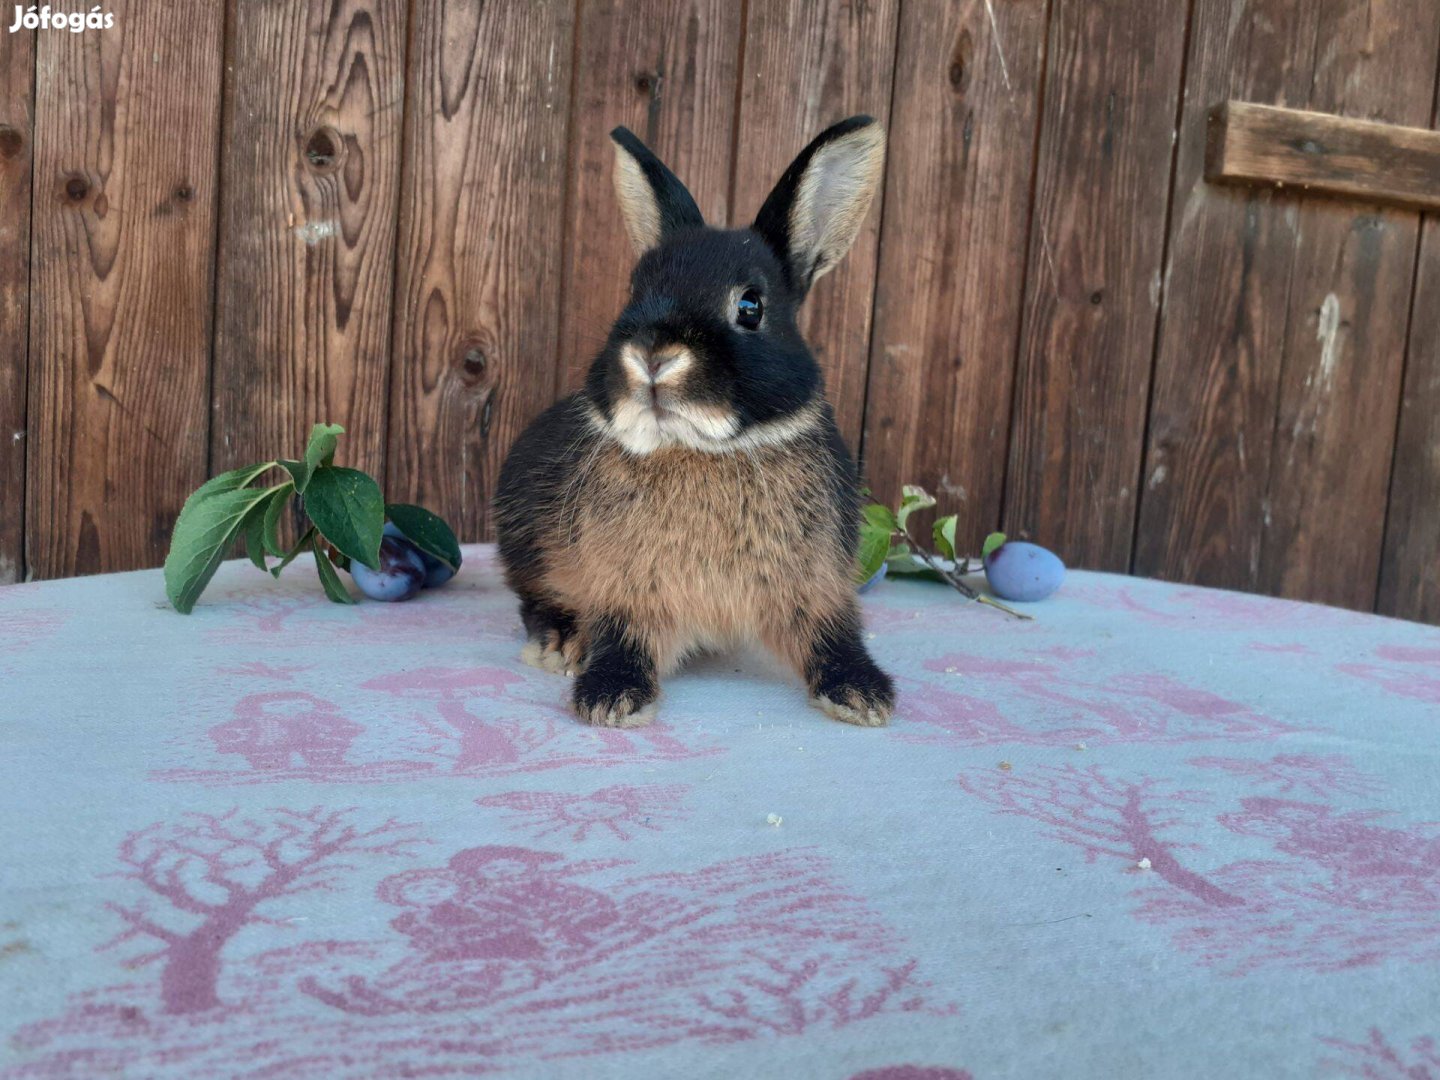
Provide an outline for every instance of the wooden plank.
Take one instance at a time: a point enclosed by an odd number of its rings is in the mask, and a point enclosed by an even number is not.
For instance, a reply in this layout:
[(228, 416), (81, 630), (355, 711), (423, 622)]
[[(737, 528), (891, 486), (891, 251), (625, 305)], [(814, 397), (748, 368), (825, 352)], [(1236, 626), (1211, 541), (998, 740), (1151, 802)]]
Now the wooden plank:
[[(736, 145), (734, 209), (736, 223), (750, 223), (770, 190), (799, 151), (826, 126), (847, 116), (864, 113), (886, 122), (890, 108), (899, 0), (773, 0), (748, 4)], [(842, 264), (818, 283), (802, 309), (801, 328), (822, 368), (840, 428), (852, 450), (858, 446), (862, 429), (880, 220), (886, 198), (879, 192), (854, 245)]]
[(328, 421), (347, 427), (340, 454), (344, 463), (376, 473), (382, 468), (388, 391), (395, 214), (398, 197), (407, 13), (405, 0), (231, 1), (223, 157), (224, 197), (220, 221), (210, 469), (218, 472), (281, 454), (297, 455), (313, 422)]
[(1046, 0), (1028, 0), (992, 6), (980, 0), (944, 5), (939, 17), (925, 6), (909, 4), (902, 11), (893, 108), (884, 220), (880, 251), (864, 440), (865, 471), (878, 499), (893, 503), (904, 483), (920, 483), (938, 496), (945, 511), (958, 513), (957, 534), (975, 542), (1000, 524), (1015, 349), (1020, 325), (1026, 241), (1045, 41)]
[(416, 5), (412, 20), (399, 235), (386, 494), (393, 499), (422, 503), (447, 518), (465, 541), (490, 538), (490, 501), (504, 456), (521, 429), (555, 397), (567, 126), (573, 46), (573, 2), (542, 0), (517, 13), (506, 5)]
[(1412, 309), (1413, 313), (1390, 490), (1376, 610), (1387, 615), (1440, 624), (1440, 221), (1433, 217), (1425, 220)]
[(186, 495), (204, 479), (207, 452), (216, 196), (224, 12), (219, 6), (151, 0), (114, 6), (114, 28), (79, 34), (49, 31), (38, 38), (26, 548), (33, 575), (47, 577), (158, 565), (167, 549), (171, 525)]
[(1424, 0), (1403, 0), (1378, 12), (1362, 0), (1250, 0), (1239, 14), (1229, 0), (1197, 0), (1180, 148), (1174, 226), (1135, 561), (1136, 572), (1366, 607), (1372, 603), (1378, 571), (1390, 439), (1395, 412), (1416, 216), (1326, 199), (1207, 185), (1202, 177), (1207, 103), (1237, 97), (1414, 124), (1428, 116), (1439, 10)]
[(1305, 191), (1352, 197), (1368, 202), (1426, 209), (1440, 209), (1440, 131), (1352, 119), (1328, 114), (1234, 101), (1216, 105), (1209, 114), (1205, 176), (1208, 181), (1300, 188)]
[(569, 211), (566, 226), (559, 383), (563, 392), (578, 387), (625, 301), (634, 254), (612, 189), (613, 150), (608, 132), (621, 123), (635, 131), (687, 185), (708, 222), (725, 227), (729, 219), (728, 195), (740, 41), (740, 5), (724, 0), (643, 0), (623, 5), (595, 2), (581, 3), (570, 141)]
[(0, 585), (20, 581), (24, 575), (23, 545), (30, 270), (30, 228), (33, 127), (34, 31), (0, 34)]
[(1007, 531), (1054, 546), (1074, 565), (1121, 571), (1129, 566), (1154, 335), (1186, 17), (1183, 4), (1110, 5), (1056, 0), (1051, 17), (1046, 82), (1004, 518)]

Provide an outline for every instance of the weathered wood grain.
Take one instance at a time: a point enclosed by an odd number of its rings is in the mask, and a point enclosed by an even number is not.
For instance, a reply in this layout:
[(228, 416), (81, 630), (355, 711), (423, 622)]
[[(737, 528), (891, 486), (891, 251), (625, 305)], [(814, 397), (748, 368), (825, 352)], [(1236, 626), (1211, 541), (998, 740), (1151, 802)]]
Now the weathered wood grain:
[(1440, 132), (1252, 103), (1236, 101), (1219, 104), (1210, 110), (1207, 136), (1206, 179), (1213, 182), (1265, 185), (1356, 198), (1366, 202), (1424, 209), (1440, 209)]
[(407, 13), (405, 0), (231, 0), (227, 62), (223, 183), (217, 277), (211, 468), (216, 473), (277, 455), (298, 456), (312, 423), (335, 421), (348, 429), (339, 454), (346, 464), (378, 473), (382, 466), (387, 409), (396, 208), (398, 200)]
[(1052, 545), (1074, 565), (1121, 571), (1129, 564), (1158, 301), (1175, 120), (1183, 58), (1186, 10), (1183, 4), (1114, 5), (1055, 0), (1051, 16), (1043, 114), (1004, 516), (1007, 531)]
[(624, 123), (647, 143), (689, 188), (708, 223), (724, 226), (729, 218), (728, 193), (740, 42), (740, 6), (727, 0), (646, 0), (620, 5), (588, 0), (582, 3), (577, 35), (574, 104), (570, 135), (570, 167), (560, 343), (560, 390), (578, 387), (627, 296), (629, 272), (635, 259), (613, 191), (611, 129)]
[(412, 19), (404, 162), (400, 213), (386, 492), (392, 500), (418, 502), (447, 518), (465, 541), (491, 538), (490, 501), (504, 456), (520, 429), (555, 398), (568, 114), (574, 31), (572, 2), (546, 0), (527, 5), (522, 13), (500, 3), (477, 6), (416, 4)]
[(1045, 45), (1046, 0), (989, 5), (980, 0), (944, 5), (939, 19), (927, 5), (906, 5), (902, 12), (892, 115), (884, 223), (881, 238), (864, 442), (865, 472), (878, 500), (894, 502), (903, 483), (919, 483), (936, 495), (944, 511), (958, 513), (957, 533), (977, 552), (980, 538), (999, 526), (1017, 336), (1019, 331), (1035, 140)]
[(1382, 614), (1440, 624), (1440, 219), (1430, 217), (1423, 225), (1420, 259), (1412, 308), (1413, 313), (1390, 489), (1376, 609)]
[[(748, 5), (736, 138), (733, 216), (737, 224), (752, 221), (768, 193), (798, 152), (827, 125), (862, 112), (886, 123), (890, 110), (899, 0), (768, 0)], [(847, 258), (815, 286), (802, 311), (801, 327), (823, 371), (840, 428), (852, 450), (858, 446), (862, 430), (879, 230), (886, 195), (880, 192)]]
[(208, 436), (208, 398), (222, 55), (222, 8), (167, 0), (114, 4), (114, 28), (81, 34), (49, 31), (39, 37), (36, 99), (26, 552), (38, 578), (156, 565), (163, 559), (174, 518), (187, 494), (204, 479)]
[(1182, 128), (1172, 242), (1134, 568), (1139, 573), (1369, 607), (1378, 572), (1386, 483), (1415, 240), (1415, 215), (1320, 198), (1211, 186), (1202, 179), (1207, 105), (1233, 97), (1413, 124), (1428, 117), (1439, 11), (1423, 0), (1404, 0), (1377, 10), (1360, 0), (1250, 0), (1241, 11), (1223, 0), (1197, 0), (1189, 68), (1192, 74)]
[(30, 233), (33, 120), (34, 32), (0, 33), (0, 585), (22, 580), (24, 573), (23, 545), (30, 276)]

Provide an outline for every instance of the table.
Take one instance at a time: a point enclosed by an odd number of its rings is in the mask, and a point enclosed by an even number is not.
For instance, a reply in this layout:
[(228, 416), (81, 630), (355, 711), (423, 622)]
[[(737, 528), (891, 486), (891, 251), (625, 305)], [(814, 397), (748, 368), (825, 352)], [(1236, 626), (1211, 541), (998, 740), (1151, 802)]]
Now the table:
[(587, 729), (568, 713), (566, 679), (520, 664), (518, 616), (488, 547), (470, 547), (460, 578), (407, 604), (331, 605), (302, 566), (277, 583), (242, 562), (227, 563), (191, 617), (168, 611), (158, 570), (0, 588), (0, 855), (0, 1075), (100, 1077), (805, 1077), (876, 1080), (1132, 1077), (1440, 1077), (1440, 630), (1326, 607), (1080, 572), (1023, 623), (931, 584), (890, 580), (863, 598), (871, 647), (901, 688), (897, 718), (887, 729), (848, 728), (808, 706), (799, 683), (761, 658), (709, 657), (667, 682), (657, 724), (634, 732)]

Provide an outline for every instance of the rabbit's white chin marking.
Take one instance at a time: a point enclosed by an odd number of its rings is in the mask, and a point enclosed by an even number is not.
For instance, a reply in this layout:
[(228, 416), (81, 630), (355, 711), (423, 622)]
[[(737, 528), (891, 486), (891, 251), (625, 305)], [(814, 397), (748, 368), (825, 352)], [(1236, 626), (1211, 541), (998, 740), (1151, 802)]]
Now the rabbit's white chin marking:
[(732, 415), (720, 415), (716, 411), (683, 403), (677, 403), (657, 408), (649, 404), (648, 394), (645, 399), (627, 398), (615, 406), (612, 418), (608, 420), (592, 406), (590, 412), (591, 425), (600, 433), (613, 438), (629, 453), (643, 455), (671, 446), (682, 446), (708, 453), (722, 454), (784, 444), (812, 429), (820, 417), (819, 405), (807, 406), (788, 416), (739, 430), (739, 420)]

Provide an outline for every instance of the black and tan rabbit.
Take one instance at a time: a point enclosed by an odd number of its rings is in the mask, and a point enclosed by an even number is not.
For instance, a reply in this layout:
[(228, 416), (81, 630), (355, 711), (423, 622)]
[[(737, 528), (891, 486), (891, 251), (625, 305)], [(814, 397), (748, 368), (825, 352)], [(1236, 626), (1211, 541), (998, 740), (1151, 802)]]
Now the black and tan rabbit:
[(882, 173), (885, 132), (873, 119), (861, 115), (831, 126), (804, 149), (776, 185), (749, 229), (709, 229), (687, 189), (629, 130), (616, 128), (614, 183), (638, 255), (629, 300), (590, 369), (584, 389), (549, 408), (518, 438), (502, 470), (496, 502), (500, 554), (529, 638), (522, 656), (547, 670), (577, 674), (572, 699), (582, 720), (620, 728), (649, 722), (662, 676), (694, 652), (760, 641), (801, 673), (818, 707), (837, 719), (861, 725), (884, 725), (893, 709), (894, 687), (865, 648), (853, 581), (858, 518), (857, 472), (824, 395), (821, 373), (797, 327), (797, 310), (815, 281), (843, 257), (859, 232)]

